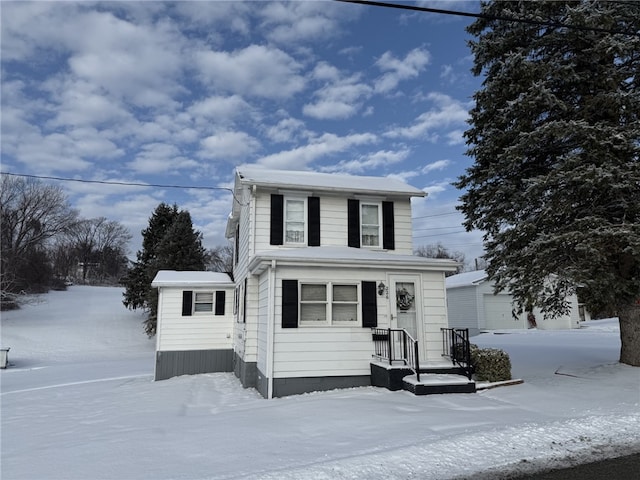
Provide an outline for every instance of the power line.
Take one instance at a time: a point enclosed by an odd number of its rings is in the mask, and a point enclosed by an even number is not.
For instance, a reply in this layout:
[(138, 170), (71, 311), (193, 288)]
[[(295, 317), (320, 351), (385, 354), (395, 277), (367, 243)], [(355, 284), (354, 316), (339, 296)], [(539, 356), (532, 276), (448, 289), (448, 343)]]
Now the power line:
[(598, 27), (592, 27), (581, 25), (575, 25), (558, 22), (549, 22), (541, 20), (536, 20), (524, 18), (500, 16), (498, 15), (491, 15), (480, 13), (456, 11), (411, 5), (363, 0), (334, 0), (339, 2), (350, 3), (390, 8), (433, 13), (485, 19), (515, 22), (557, 28), (565, 28), (583, 31), (589, 31), (612, 34), (618, 34), (630, 36), (640, 36), (640, 32), (629, 32)]
[(458, 214), (458, 212), (450, 212), (446, 213), (443, 213), (426, 215), (417, 217), (412, 217), (412, 220), (414, 220), (426, 218), (430, 218), (443, 216), (447, 216), (454, 215)]
[(3, 175), (40, 179), (44, 179), (60, 181), (99, 184), (125, 186), (153, 187), (164, 188), (190, 189), (211, 190), (224, 190), (233, 194), (233, 190), (229, 188), (225, 187), (197, 186), (172, 185), (129, 182), (111, 181), (91, 180), (63, 177), (59, 177), (39, 175), (22, 174), (9, 172), (0, 172)]
[(456, 234), (467, 233), (467, 231), (465, 230), (459, 230), (459, 231), (444, 233), (437, 234), (423, 235), (414, 235), (414, 238), (421, 238), (434, 237), (438, 237), (452, 235)]

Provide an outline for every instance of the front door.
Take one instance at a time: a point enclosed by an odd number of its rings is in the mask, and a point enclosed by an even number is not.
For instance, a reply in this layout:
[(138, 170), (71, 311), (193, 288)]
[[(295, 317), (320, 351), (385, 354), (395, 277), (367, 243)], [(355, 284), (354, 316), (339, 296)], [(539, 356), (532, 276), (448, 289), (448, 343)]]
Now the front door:
[(422, 320), (420, 288), (420, 278), (417, 276), (391, 276), (390, 281), (390, 296), (391, 328), (405, 329), (414, 340), (418, 340), (420, 349), (420, 356), (424, 359), (424, 338), (422, 334)]

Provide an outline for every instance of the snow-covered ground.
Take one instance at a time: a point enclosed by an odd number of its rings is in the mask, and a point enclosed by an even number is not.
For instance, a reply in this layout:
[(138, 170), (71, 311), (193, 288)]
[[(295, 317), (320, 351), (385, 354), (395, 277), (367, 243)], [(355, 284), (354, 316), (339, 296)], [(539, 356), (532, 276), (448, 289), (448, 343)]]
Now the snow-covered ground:
[(264, 400), (253, 389), (243, 389), (232, 374), (186, 376), (153, 383), (154, 343), (143, 334), (141, 314), (124, 310), (121, 289), (75, 286), (66, 292), (51, 292), (21, 310), (2, 313), (1, 342), (9, 351), (10, 368), (1, 371), (1, 479), (220, 479), (243, 478), (278, 479), (404, 479), (499, 478), (506, 472), (526, 472), (640, 452), (640, 369), (618, 364), (619, 336), (616, 320), (592, 321), (573, 331), (513, 331), (479, 335), (472, 340), (479, 345), (503, 348), (511, 355), (514, 378), (524, 379), (523, 384), (485, 390), (475, 394), (456, 394), (416, 397), (409, 393), (366, 387)]

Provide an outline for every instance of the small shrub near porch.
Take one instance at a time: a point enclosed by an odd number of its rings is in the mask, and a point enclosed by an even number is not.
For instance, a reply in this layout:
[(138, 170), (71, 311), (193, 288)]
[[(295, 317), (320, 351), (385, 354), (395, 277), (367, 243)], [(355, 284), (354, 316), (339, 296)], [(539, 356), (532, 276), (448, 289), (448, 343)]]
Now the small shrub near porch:
[(511, 364), (509, 356), (506, 352), (500, 349), (490, 348), (480, 348), (476, 345), (472, 344), (470, 347), (471, 362), (474, 366), (476, 380), (480, 381), (493, 382), (512, 380), (511, 371)]

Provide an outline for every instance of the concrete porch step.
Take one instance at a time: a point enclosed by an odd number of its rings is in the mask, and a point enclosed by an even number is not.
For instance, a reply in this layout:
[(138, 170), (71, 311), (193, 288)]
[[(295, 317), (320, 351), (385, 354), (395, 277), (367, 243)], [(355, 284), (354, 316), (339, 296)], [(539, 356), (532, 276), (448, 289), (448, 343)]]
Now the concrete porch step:
[(400, 365), (391, 365), (373, 361), (371, 365), (371, 385), (383, 387), (393, 391), (406, 390), (418, 395), (449, 393), (473, 393), (477, 390), (475, 382), (460, 374), (461, 370), (451, 366), (450, 362), (426, 365), (421, 368), (420, 382), (417, 381), (417, 377), (410, 368)]
[(402, 388), (416, 395), (422, 395), (452, 393), (476, 393), (476, 384), (474, 380), (469, 380), (466, 376), (447, 373), (421, 373), (419, 382), (415, 374), (405, 376), (402, 380)]

